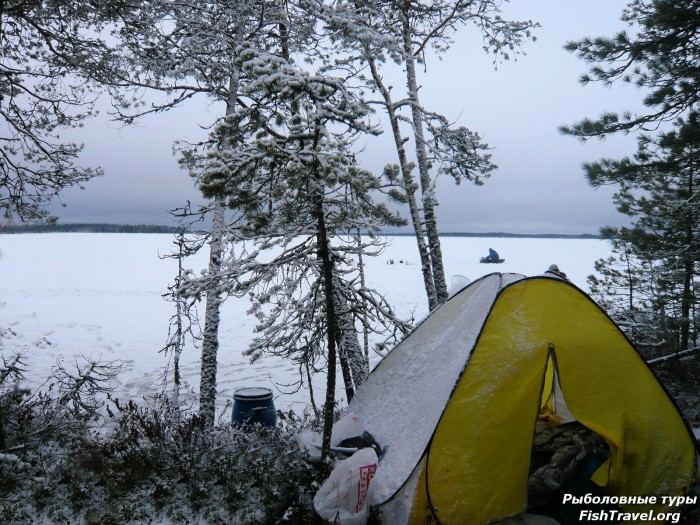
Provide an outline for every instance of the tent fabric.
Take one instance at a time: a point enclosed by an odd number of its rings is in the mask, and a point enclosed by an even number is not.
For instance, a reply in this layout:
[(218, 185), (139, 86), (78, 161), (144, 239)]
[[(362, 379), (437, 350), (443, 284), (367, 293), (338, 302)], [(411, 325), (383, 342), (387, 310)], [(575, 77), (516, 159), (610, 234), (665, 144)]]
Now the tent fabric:
[[(569, 411), (578, 421), (604, 438), (612, 451), (612, 459), (597, 471), (593, 479), (611, 495), (679, 495), (688, 490), (692, 480), (695, 451), (688, 429), (675, 407), (649, 369), (614, 323), (589, 299), (575, 287), (554, 279), (532, 278), (520, 281), (502, 290), (495, 302), (462, 376), (444, 412), (426, 453), (426, 464), (414, 501), (411, 523), (425, 523), (426, 515), (434, 512), (442, 523), (480, 524), (526, 510), (527, 501), (527, 480), (534, 429), (547, 385), (546, 365), (552, 352), (559, 383)], [(635, 507), (636, 511), (652, 510)]]
[(408, 523), (482, 524), (527, 510), (527, 482), (535, 423), (542, 411), (574, 418), (607, 441), (612, 457), (592, 477), (610, 495), (681, 495), (691, 486), (695, 461), (695, 446), (688, 427), (657, 380), (619, 329), (591, 299), (572, 284), (556, 278), (495, 273), (471, 283), (434, 312), (386, 356), (360, 388), (348, 409), (364, 419), (367, 430), (389, 447), (372, 483), (377, 483), (372, 503), (403, 508), (400, 519), (388, 523), (406, 523), (406, 509), (411, 507)]
[(404, 485), (423, 455), (428, 442), (448, 401), (493, 301), (503, 284), (524, 277), (513, 273), (503, 276), (495, 274), (473, 283), (437, 309), (400, 343), (379, 363), (356, 393), (347, 410), (363, 418), (366, 427), (380, 444), (390, 446), (373, 481), (377, 487), (373, 497), (375, 503), (383, 503), (391, 497)]

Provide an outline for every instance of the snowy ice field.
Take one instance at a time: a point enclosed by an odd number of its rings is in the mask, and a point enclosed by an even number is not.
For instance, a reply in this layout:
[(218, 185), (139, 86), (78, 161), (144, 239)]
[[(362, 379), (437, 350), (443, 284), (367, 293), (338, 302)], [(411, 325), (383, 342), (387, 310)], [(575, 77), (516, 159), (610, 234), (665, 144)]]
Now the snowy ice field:
[[(168, 234), (49, 233), (45, 234), (0, 234), (0, 351), (6, 355), (20, 349), (25, 353), (28, 372), (25, 380), (29, 386), (40, 386), (61, 357), (68, 367), (81, 355), (107, 361), (120, 361), (123, 367), (116, 381), (114, 395), (121, 399), (142, 399), (160, 391), (168, 358), (159, 351), (165, 343), (174, 306), (162, 298), (177, 272), (177, 261), (158, 257), (174, 250), (173, 236)], [(587, 291), (586, 278), (593, 270), (594, 261), (611, 253), (606, 241), (588, 239), (443, 237), (441, 241), (448, 284), (453, 275), (461, 275), (473, 280), (493, 271), (521, 273), (527, 275), (541, 274), (552, 263), (558, 264), (574, 284)], [(249, 304), (245, 299), (229, 299), (223, 307), (220, 334), (217, 407), (224, 420), (230, 417), (225, 408), (235, 389), (246, 386), (265, 386), (273, 389), (277, 408), (302, 410), (309, 405), (308, 391), (293, 392), (287, 385), (297, 381), (297, 368), (280, 359), (266, 357), (252, 365), (242, 353), (253, 336), (254, 320), (246, 315)], [(366, 260), (368, 285), (384, 294), (402, 317), (422, 318), (428, 311), (414, 236), (395, 236), (382, 255)], [(195, 391), (199, 384), (198, 350), (188, 345), (181, 358), (182, 377)], [(497, 250), (505, 262), (498, 265), (479, 264), (479, 258), (487, 254), (489, 246)], [(185, 266), (198, 273), (207, 264), (207, 255), (203, 253), (187, 260)], [(323, 399), (323, 379), (319, 376), (313, 385), (316, 399)]]

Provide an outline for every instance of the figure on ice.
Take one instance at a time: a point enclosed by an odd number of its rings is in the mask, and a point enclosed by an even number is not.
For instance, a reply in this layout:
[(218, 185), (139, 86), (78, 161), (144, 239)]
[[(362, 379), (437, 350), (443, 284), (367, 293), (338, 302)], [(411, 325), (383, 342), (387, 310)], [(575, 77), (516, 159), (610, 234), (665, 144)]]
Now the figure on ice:
[(549, 275), (557, 277), (566, 280), (568, 280), (567, 274), (560, 270), (557, 264), (551, 264), (545, 272), (545, 275)]
[(481, 263), (500, 263), (504, 262), (505, 259), (500, 258), (498, 253), (494, 250), (491, 248), (489, 248), (489, 252), (488, 256), (482, 257), (480, 260)]

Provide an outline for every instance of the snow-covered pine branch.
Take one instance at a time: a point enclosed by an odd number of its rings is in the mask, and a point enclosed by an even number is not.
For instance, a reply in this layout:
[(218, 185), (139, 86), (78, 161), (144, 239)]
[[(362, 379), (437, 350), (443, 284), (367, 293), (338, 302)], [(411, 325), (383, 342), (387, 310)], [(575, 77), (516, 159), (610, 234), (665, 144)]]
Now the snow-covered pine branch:
[(37, 2), (3, 3), (1, 9), (0, 40), (3, 44), (0, 59), (0, 120), (2, 124), (0, 134), (0, 210), (7, 221), (56, 221), (46, 210), (46, 205), (66, 187), (78, 186), (103, 172), (98, 168), (85, 168), (76, 164), (83, 145), (64, 141), (61, 136), (65, 130), (81, 126), (85, 120), (96, 114), (95, 105), (102, 84), (110, 82), (119, 75), (118, 50), (109, 44), (106, 37), (107, 28), (121, 25), (117, 12), (130, 10), (129, 3), (116, 0), (107, 7), (104, 3), (66, 2)]
[(67, 369), (60, 358), (52, 369), (52, 377), (58, 388), (58, 393), (61, 403), (69, 406), (74, 413), (88, 420), (96, 418), (100, 409), (104, 406), (106, 396), (114, 390), (112, 383), (121, 370), (121, 364), (118, 360), (105, 362), (83, 357), (83, 364), (76, 359), (72, 370)]
[[(345, 0), (328, 5), (319, 0), (309, 0), (324, 23), (330, 39), (338, 45), (343, 67), (350, 67), (355, 61), (359, 79), (365, 76), (358, 72), (368, 67), (371, 75), (366, 84), (368, 89), (381, 95), (381, 103), (389, 118), (399, 161), (405, 197), (397, 199), (407, 201), (416, 237), (430, 310), (448, 298), (435, 210), (437, 204), (431, 166), (436, 163), (439, 172), (451, 175), (457, 183), (466, 180), (479, 184), (496, 168), (478, 135), (465, 127), (451, 128), (444, 117), (438, 118), (420, 104), (416, 63), (425, 64), (428, 51), (438, 55), (447, 51), (452, 44), (455, 33), (468, 24), (474, 24), (481, 33), (486, 51), (493, 53), (496, 61), (517, 54), (525, 41), (533, 38), (532, 31), (536, 25), (530, 21), (511, 21), (501, 18), (501, 4), (493, 0), (453, 0), (446, 2), (429, 2), (406, 0), (397, 3), (383, 0), (364, 2)], [(391, 88), (384, 83), (381, 71), (388, 59), (404, 67), (406, 92), (396, 102)], [(408, 124), (408, 131), (414, 138), (415, 164), (409, 161), (402, 123)], [(412, 165), (418, 168), (419, 186), (413, 181)], [(421, 207), (417, 201), (417, 190), (420, 189)], [(405, 108), (411, 112), (408, 116), (400, 112)]]
[[(229, 289), (240, 295), (248, 293), (252, 304), (250, 312), (258, 318), (258, 335), (247, 352), (255, 359), (267, 352), (287, 356), (309, 371), (320, 360), (327, 359), (328, 382), (326, 408), (332, 417), (336, 349), (349, 397), (368, 369), (365, 355), (357, 342), (357, 322), (347, 305), (342, 263), (363, 248), (356, 243), (336, 242), (337, 237), (353, 235), (359, 227), (375, 236), (383, 225), (402, 223), (397, 216), (373, 200), (372, 193), (384, 189), (377, 177), (357, 167), (353, 144), (355, 136), (376, 132), (367, 121), (368, 107), (339, 77), (303, 70), (274, 54), (251, 46), (240, 54), (242, 77), (257, 79), (240, 85), (239, 93), (248, 103), (239, 105), (214, 129), (211, 143), (220, 145), (199, 155), (197, 162), (202, 169), (199, 181), (205, 196), (225, 199), (227, 206), (240, 212), (242, 219), (237, 240), (255, 245), (254, 257), (230, 257), (220, 271), (233, 278)], [(342, 251), (345, 246), (352, 246), (347, 254)]]

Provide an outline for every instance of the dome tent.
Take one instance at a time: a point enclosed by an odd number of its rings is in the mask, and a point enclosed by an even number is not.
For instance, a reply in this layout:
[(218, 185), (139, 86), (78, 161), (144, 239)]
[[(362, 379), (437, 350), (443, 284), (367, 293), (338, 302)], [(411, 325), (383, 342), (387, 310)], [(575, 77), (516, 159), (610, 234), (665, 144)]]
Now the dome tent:
[[(357, 392), (347, 410), (363, 418), (367, 430), (388, 449), (375, 474), (372, 503), (382, 507), (386, 524), (431, 523), (480, 525), (526, 511), (527, 485), (535, 424), (541, 411), (548, 408), (587, 427), (605, 440), (612, 456), (591, 477), (607, 494), (621, 496), (662, 495), (683, 496), (694, 480), (696, 455), (693, 436), (671, 399), (622, 332), (586, 294), (567, 281), (551, 277), (493, 273), (468, 285), (430, 315), (382, 360)], [(635, 506), (634, 511), (665, 510), (661, 504), (645, 508)]]

